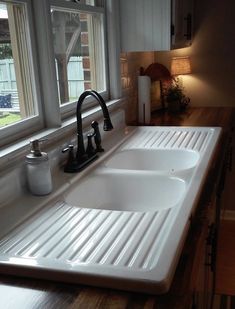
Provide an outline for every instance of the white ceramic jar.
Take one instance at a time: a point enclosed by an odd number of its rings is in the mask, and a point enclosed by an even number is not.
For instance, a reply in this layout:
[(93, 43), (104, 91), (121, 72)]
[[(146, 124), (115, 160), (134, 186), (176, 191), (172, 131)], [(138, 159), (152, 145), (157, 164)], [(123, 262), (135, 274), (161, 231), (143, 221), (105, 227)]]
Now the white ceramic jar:
[(27, 172), (27, 176), (28, 186), (31, 193), (35, 195), (45, 195), (49, 194), (52, 190), (52, 182), (51, 171), (49, 161), (48, 154), (40, 151), (39, 144), (41, 140), (34, 140), (30, 142), (31, 146), (31, 151), (26, 157)]

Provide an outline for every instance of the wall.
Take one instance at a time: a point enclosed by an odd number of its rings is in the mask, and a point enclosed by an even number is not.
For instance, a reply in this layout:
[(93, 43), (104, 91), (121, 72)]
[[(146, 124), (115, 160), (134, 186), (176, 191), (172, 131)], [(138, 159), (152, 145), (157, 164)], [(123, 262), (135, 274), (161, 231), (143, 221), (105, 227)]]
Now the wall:
[(191, 47), (168, 52), (155, 52), (155, 61), (164, 64), (169, 68), (171, 56), (188, 55), (191, 57), (192, 69), (192, 75), (182, 77), (186, 93), (191, 99), (191, 105), (196, 106), (235, 106), (235, 94), (234, 96), (235, 85), (235, 27), (233, 26), (235, 18), (235, 2), (232, 0), (195, 0), (195, 36)]
[(122, 93), (126, 100), (125, 108), (126, 114), (126, 123), (131, 124), (137, 120), (138, 96), (138, 82), (137, 78), (139, 74), (140, 66), (145, 68), (154, 61), (154, 52), (133, 52), (131, 53), (121, 53), (121, 75)]
[[(25, 158), (28, 153), (29, 155), (30, 145), (23, 140), (18, 143), (19, 150), (14, 144), (6, 149), (2, 149), (0, 165), (0, 186), (1, 190), (0, 199), (0, 208), (8, 205), (14, 202), (17, 207), (20, 198), (25, 197), (27, 198), (31, 196), (28, 189), (26, 175), (26, 169)], [(50, 130), (49, 134), (41, 147), (41, 151), (48, 153), (50, 165), (52, 171), (53, 191), (55, 193), (62, 188), (60, 187), (70, 179), (72, 175), (63, 172), (63, 167), (68, 158), (68, 153), (62, 153), (62, 149), (66, 148), (70, 144), (75, 145), (75, 151), (77, 146), (77, 138), (76, 129), (73, 123), (68, 124), (56, 131)], [(109, 107), (109, 111), (114, 129), (111, 131), (105, 131), (101, 129), (103, 122), (103, 114), (95, 108), (96, 112), (89, 114), (88, 112), (83, 119), (83, 132), (85, 137), (91, 130), (90, 124), (93, 120), (97, 120), (99, 124), (103, 148), (108, 147), (114, 146), (117, 141), (115, 137), (122, 133), (125, 126), (124, 116), (124, 112), (119, 103), (118, 105)], [(27, 203), (23, 203), (22, 209), (27, 212), (29, 211)], [(35, 207), (41, 201), (37, 199), (32, 202)], [(8, 220), (12, 220), (17, 213), (12, 212), (12, 217)], [(87, 139), (84, 139), (85, 149), (87, 146)], [(39, 134), (33, 138), (41, 138), (40, 132)], [(113, 136), (112, 134), (117, 134)]]

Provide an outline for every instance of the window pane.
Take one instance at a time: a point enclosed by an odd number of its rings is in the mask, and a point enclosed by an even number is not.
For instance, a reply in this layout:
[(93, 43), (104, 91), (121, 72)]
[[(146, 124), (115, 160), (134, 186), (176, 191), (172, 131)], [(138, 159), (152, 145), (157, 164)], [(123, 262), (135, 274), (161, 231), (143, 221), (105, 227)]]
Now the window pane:
[(90, 13), (67, 11), (55, 8), (52, 8), (51, 13), (53, 31), (55, 60), (57, 73), (58, 89), (60, 104), (76, 100), (83, 91), (91, 88), (100, 91), (106, 91), (105, 72), (104, 47), (103, 24), (103, 15), (99, 13)]
[(104, 7), (104, 1), (106, 0), (66, 0), (64, 1), (74, 2), (82, 4), (85, 4), (93, 6)]
[(27, 118), (37, 114), (37, 109), (33, 99), (32, 68), (29, 44), (29, 40), (27, 18), (26, 7), (22, 4), (7, 3), (0, 2), (0, 128)]

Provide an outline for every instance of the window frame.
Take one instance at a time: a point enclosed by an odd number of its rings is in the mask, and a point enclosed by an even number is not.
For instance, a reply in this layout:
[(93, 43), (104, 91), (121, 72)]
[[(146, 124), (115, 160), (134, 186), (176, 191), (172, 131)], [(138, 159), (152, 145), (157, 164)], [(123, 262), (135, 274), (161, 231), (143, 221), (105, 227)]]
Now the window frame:
[(40, 86), (39, 88), (40, 82), (38, 76), (36, 73), (38, 70), (38, 60), (36, 56), (36, 44), (34, 36), (35, 33), (34, 28), (32, 8), (30, 0), (1, 0), (2, 3), (8, 4), (13, 3), (17, 4), (19, 3), (24, 5), (26, 10), (27, 18), (27, 22), (28, 40), (28, 44), (31, 48), (30, 55), (30, 64), (32, 64), (31, 68), (33, 81), (32, 86), (36, 101), (37, 109), (38, 114), (27, 118), (13, 124), (8, 125), (0, 129), (0, 146), (10, 143), (26, 135), (26, 133), (30, 127), (32, 133), (37, 131), (43, 128), (43, 115), (42, 108), (40, 90)]
[[(16, 145), (20, 138), (27, 140), (35, 134), (46, 132), (51, 128), (54, 130), (62, 126), (65, 121), (73, 116), (75, 124), (75, 118), (76, 102), (65, 103), (60, 107), (59, 102), (57, 86), (54, 50), (52, 38), (52, 32), (50, 10), (51, 5), (65, 7), (71, 7), (75, 9), (81, 8), (89, 12), (102, 12), (104, 20), (104, 49), (106, 65), (105, 68), (105, 73), (107, 92), (100, 92), (106, 101), (120, 99), (121, 95), (120, 64), (120, 44), (119, 31), (117, 28), (119, 3), (115, 0), (106, 0), (104, 7), (87, 5), (60, 0), (1, 0), (1, 2), (10, 3), (24, 3), (26, 6), (29, 27), (31, 48), (31, 54), (35, 83), (35, 92), (37, 99), (39, 115), (29, 118), (8, 126), (0, 132), (0, 146), (6, 146), (11, 143)], [(92, 98), (88, 97), (84, 105), (84, 109), (88, 109), (97, 104)]]
[[(98, 13), (102, 15), (104, 25), (104, 29), (103, 33), (104, 37), (104, 55), (105, 65), (104, 72), (105, 76), (106, 90), (98, 93), (106, 100), (110, 99), (109, 98), (109, 80), (108, 75), (109, 77), (108, 70), (108, 47), (106, 43), (107, 41), (107, 33), (105, 8), (99, 7), (100, 6), (95, 6), (83, 4), (61, 0), (49, 0), (50, 7), (54, 7), (61, 10), (66, 9), (77, 12), (78, 11), (82, 11), (85, 13), (89, 13), (91, 14)], [(73, 101), (59, 105), (62, 121), (70, 116), (74, 115), (74, 111), (76, 107), (77, 99), (76, 101)], [(83, 109), (88, 109), (95, 105), (96, 103), (92, 97), (87, 97)], [(52, 32), (52, 27), (51, 30)]]

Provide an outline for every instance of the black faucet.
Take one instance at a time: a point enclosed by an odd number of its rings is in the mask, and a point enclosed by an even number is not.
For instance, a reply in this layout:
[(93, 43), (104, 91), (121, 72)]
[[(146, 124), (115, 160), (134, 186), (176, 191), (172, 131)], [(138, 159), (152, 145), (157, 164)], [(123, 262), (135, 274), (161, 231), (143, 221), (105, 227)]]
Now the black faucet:
[[(73, 154), (73, 149), (72, 145), (64, 149), (63, 152), (68, 151), (70, 152), (69, 156), (69, 160), (65, 166), (64, 171), (69, 173), (76, 172), (81, 170), (90, 163), (98, 157), (96, 152), (100, 150), (98, 149), (90, 154), (85, 151), (83, 132), (82, 127), (81, 108), (85, 98), (90, 95), (94, 97), (99, 103), (102, 109), (104, 120), (103, 131), (109, 131), (113, 129), (113, 125), (112, 125), (107, 107), (101, 95), (94, 90), (89, 90), (82, 93), (79, 98), (77, 104), (76, 112), (77, 122), (77, 152), (75, 157)], [(91, 142), (91, 136), (89, 136), (90, 140)], [(96, 133), (96, 131), (94, 135), (98, 133)], [(100, 136), (97, 137), (100, 138)]]

